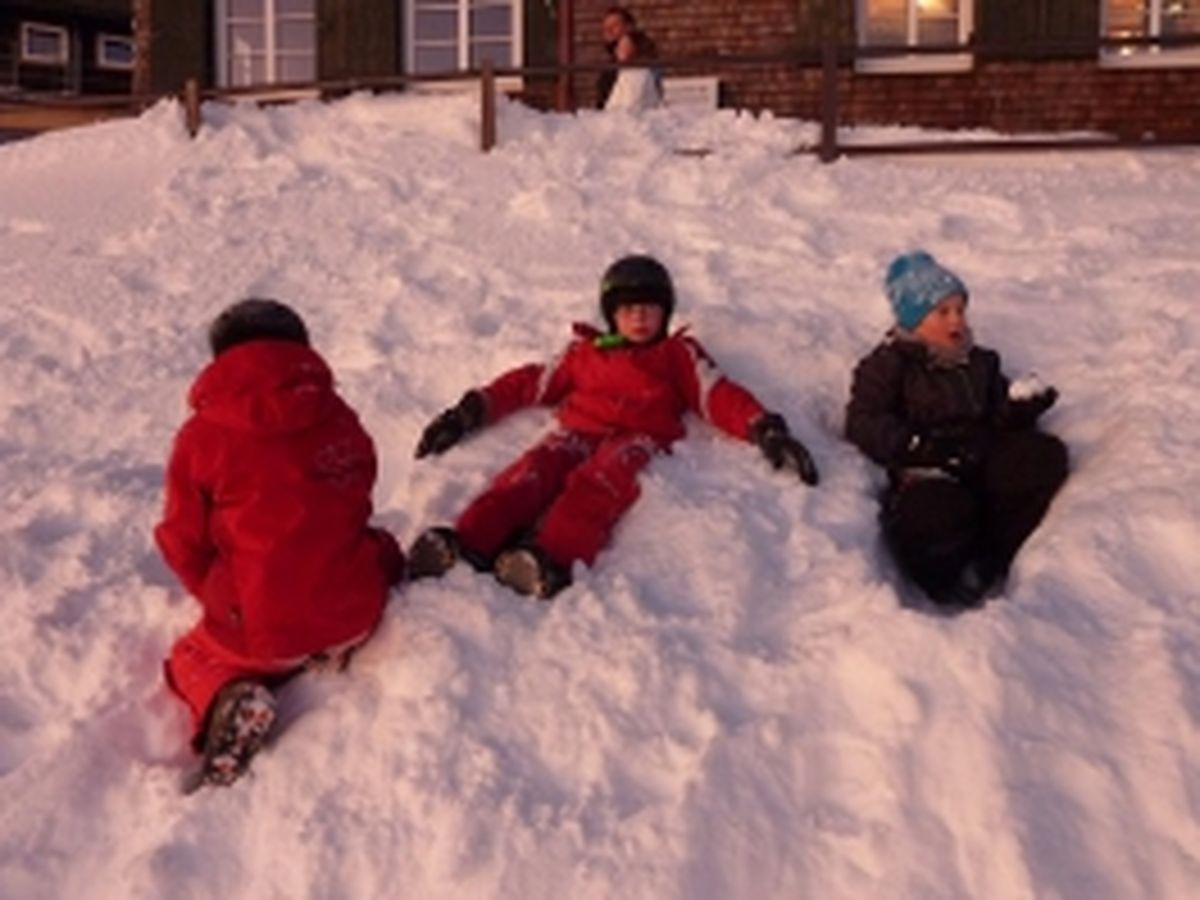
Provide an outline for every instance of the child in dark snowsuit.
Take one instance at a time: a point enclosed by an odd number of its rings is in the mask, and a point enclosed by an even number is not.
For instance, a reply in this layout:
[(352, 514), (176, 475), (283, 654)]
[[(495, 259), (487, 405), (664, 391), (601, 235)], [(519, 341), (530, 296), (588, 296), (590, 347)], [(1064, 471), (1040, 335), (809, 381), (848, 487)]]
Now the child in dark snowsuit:
[(154, 534), (162, 555), (203, 609), (203, 619), (176, 642), (165, 665), (167, 681), (193, 714), (193, 747), (204, 752), (204, 780), (215, 783), (231, 783), (244, 769), (273, 724), (275, 704), (270, 688), (315, 659), (343, 655), (366, 638), (380, 621), (388, 589), (403, 576), (403, 555), (391, 534), (368, 526), (376, 465), (374, 446), (355, 414), (335, 392), (329, 367), (308, 344), (307, 330), (296, 312), (276, 301), (253, 299), (234, 304), (215, 320), (209, 334), (214, 359), (197, 378), (188, 395), (193, 414), (178, 432), (168, 466), (164, 515)]
[(806, 449), (791, 436), (783, 417), (766, 411), (748, 391), (722, 375), (696, 341), (680, 332), (668, 335), (668, 324), (676, 299), (667, 269), (651, 257), (630, 255), (611, 264), (602, 281), (600, 303), (608, 332), (577, 324), (574, 339), (553, 363), (519, 366), (480, 389), (469, 390), (456, 406), (440, 414), (424, 431), (415, 455), (444, 452), (467, 434), (518, 409), (537, 404), (555, 407), (560, 426), (507, 468), (462, 512), (453, 528), (434, 528), (421, 535), (410, 550), (412, 576), (439, 575), (461, 557), (481, 569), (493, 568), (496, 578), (519, 592), (548, 598), (570, 582), (570, 568), (576, 560), (591, 564), (620, 517), (639, 495), (638, 475), (648, 462), (684, 435), (683, 414), (690, 409), (733, 436), (756, 443), (775, 468), (789, 468), (808, 484), (816, 484), (818, 474)]
[(1036, 429), (1036, 421), (1058, 398), (1054, 388), (1015, 389), (1001, 372), (999, 354), (973, 344), (966, 318), (968, 292), (961, 280), (926, 253), (919, 251), (897, 257), (887, 269), (884, 286), (896, 318), (895, 328), (856, 368), (846, 420), (846, 435), (866, 456), (887, 469), (889, 477), (881, 518), (885, 536), (899, 563), (936, 603), (954, 606), (975, 606), (1003, 580), (1019, 547), (1037, 526), (1068, 472), (1067, 450), (1059, 439)]

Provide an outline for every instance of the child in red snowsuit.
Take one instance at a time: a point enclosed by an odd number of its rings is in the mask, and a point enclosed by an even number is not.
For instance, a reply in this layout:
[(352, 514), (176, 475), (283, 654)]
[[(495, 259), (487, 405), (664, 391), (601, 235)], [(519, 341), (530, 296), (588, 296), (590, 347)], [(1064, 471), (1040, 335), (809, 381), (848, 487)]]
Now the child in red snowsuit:
[(168, 469), (164, 516), (154, 535), (164, 558), (202, 608), (204, 618), (175, 644), (165, 665), (167, 682), (191, 709), (196, 747), (204, 750), (209, 781), (226, 782), (238, 776), (272, 724), (275, 703), (269, 688), (316, 657), (347, 651), (365, 639), (380, 621), (388, 590), (403, 574), (403, 555), (391, 534), (368, 526), (376, 467), (374, 445), (351, 408), (335, 393), (330, 368), (309, 345), (305, 325), (291, 309), (275, 301), (252, 299), (233, 305), (216, 319), (209, 334), (214, 358), (192, 385), (188, 399), (193, 413), (177, 434)]
[(658, 261), (642, 255), (617, 260), (607, 271), (601, 285), (601, 310), (610, 330), (603, 334), (588, 326), (575, 326), (575, 338), (554, 362), (517, 367), (482, 388), (468, 391), (456, 406), (440, 414), (425, 430), (416, 451), (417, 458), (447, 450), (469, 433), (516, 410), (536, 404), (555, 406), (560, 427), (501, 472), (459, 517), (453, 528), (430, 528), (415, 541), (410, 556), (413, 577), (443, 574), (460, 556), (480, 569), (492, 568), (497, 578), (519, 592), (549, 597), (569, 583), (571, 566), (577, 560), (591, 565), (621, 515), (639, 496), (638, 474), (652, 458), (685, 434), (682, 416), (692, 410), (735, 437), (756, 443), (776, 468), (789, 468), (808, 484), (816, 484), (817, 472), (808, 452), (789, 432), (784, 418), (768, 411), (745, 389), (722, 375), (697, 342), (680, 331), (668, 336), (667, 326), (676, 299), (669, 274)]

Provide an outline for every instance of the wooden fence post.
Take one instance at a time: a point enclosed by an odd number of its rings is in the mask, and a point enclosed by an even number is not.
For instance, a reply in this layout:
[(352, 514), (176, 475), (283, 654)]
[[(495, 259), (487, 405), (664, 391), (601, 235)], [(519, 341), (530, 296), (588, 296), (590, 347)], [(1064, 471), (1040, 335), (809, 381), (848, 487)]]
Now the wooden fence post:
[(194, 138), (198, 132), (201, 124), (201, 112), (199, 83), (196, 78), (189, 78), (185, 83), (184, 94), (185, 116), (186, 126), (189, 136)]
[(134, 68), (132, 78), (132, 94), (141, 97), (151, 93), (153, 18), (152, 0), (134, 0), (132, 5), (134, 40)]
[(488, 152), (496, 145), (496, 83), (494, 65), (490, 59), (485, 59), (482, 64), (481, 84), (481, 148), (484, 153)]
[(838, 53), (837, 36), (832, 28), (827, 28), (822, 43), (822, 90), (821, 113), (821, 138), (817, 156), (823, 163), (833, 162), (840, 154), (837, 135), (839, 114), (838, 107)]

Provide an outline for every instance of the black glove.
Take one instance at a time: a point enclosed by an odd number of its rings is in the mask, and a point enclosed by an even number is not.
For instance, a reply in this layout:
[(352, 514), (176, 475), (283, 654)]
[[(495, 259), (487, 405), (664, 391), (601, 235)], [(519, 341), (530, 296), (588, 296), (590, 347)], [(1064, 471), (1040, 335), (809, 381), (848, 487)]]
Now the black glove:
[(957, 428), (925, 432), (915, 431), (909, 441), (902, 456), (901, 464), (906, 467), (937, 468), (957, 478), (967, 478), (976, 472), (982, 463), (985, 451), (984, 436), (979, 429)]
[(786, 422), (778, 413), (768, 413), (759, 418), (750, 428), (749, 437), (775, 469), (788, 469), (797, 474), (802, 481), (809, 485), (817, 485), (819, 478), (817, 469), (807, 449), (791, 435)]
[(1052, 387), (1047, 387), (1030, 396), (1009, 400), (1002, 414), (1002, 426), (1011, 429), (1028, 428), (1033, 426), (1041, 415), (1051, 408), (1058, 399), (1058, 391)]
[(419, 459), (431, 454), (441, 454), (460, 441), (464, 436), (480, 427), (484, 421), (486, 404), (483, 394), (475, 389), (464, 394), (457, 405), (442, 412), (425, 428), (416, 449), (415, 457)]

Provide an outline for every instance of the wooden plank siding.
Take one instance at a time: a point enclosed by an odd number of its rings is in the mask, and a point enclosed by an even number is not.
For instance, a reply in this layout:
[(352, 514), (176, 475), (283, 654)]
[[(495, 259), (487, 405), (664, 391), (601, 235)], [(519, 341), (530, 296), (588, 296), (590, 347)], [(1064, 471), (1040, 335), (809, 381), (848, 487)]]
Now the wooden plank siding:
[[(92, 94), (129, 93), (132, 81), (131, 71), (101, 67), (97, 53), (98, 35), (131, 36), (131, 0), (93, 0), (89, 2), (70, 2), (64, 0), (5, 0), (0, 5), (0, 88), (55, 94)], [(64, 65), (29, 62), (21, 59), (20, 35), (22, 23), (35, 23), (63, 29), (67, 36), (70, 57)]]
[[(524, 65), (532, 67), (550, 67), (557, 64), (557, 4), (548, 4), (542, 0), (524, 0), (523, 12)], [(543, 76), (525, 76), (519, 97), (522, 101), (536, 108), (545, 110), (554, 107), (557, 76)]]
[(150, 87), (153, 92), (180, 92), (188, 78), (198, 78), (203, 86), (213, 85), (215, 79), (214, 38), (214, 16), (212, 3), (206, 0), (152, 0)]
[(319, 0), (317, 8), (318, 78), (322, 80), (335, 80), (396, 74), (402, 69), (401, 15), (398, 0)]

